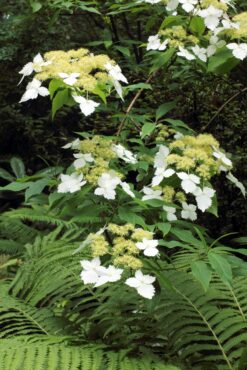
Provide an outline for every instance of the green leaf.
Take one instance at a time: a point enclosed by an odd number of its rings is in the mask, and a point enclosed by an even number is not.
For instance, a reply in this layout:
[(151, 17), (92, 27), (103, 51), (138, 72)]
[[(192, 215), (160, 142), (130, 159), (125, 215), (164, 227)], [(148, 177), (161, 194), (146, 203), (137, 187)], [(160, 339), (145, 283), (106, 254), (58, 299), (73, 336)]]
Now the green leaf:
[(34, 1), (36, 2), (31, 2), (31, 4), (30, 4), (32, 8), (32, 10), (34, 13), (39, 11), (42, 7), (42, 4), (39, 2), (38, 2)]
[(138, 164), (138, 168), (142, 169), (146, 172), (147, 171), (149, 167), (149, 163), (145, 161), (139, 161)]
[(203, 34), (206, 28), (205, 25), (203, 18), (202, 18), (198, 16), (193, 16), (189, 25), (190, 30), (194, 33), (195, 33), (200, 36)]
[(125, 91), (134, 91), (140, 89), (152, 89), (152, 86), (150, 84), (144, 83), (136, 83), (138, 84), (127, 85), (129, 86), (125, 87)]
[(68, 89), (64, 89), (62, 90), (57, 92), (57, 93), (54, 98), (52, 102), (52, 119), (54, 119), (56, 112), (63, 106), (69, 102), (69, 91)]
[(212, 199), (212, 206), (211, 204), (210, 208), (207, 209), (207, 213), (208, 212), (212, 214), (217, 217), (218, 217), (218, 204), (216, 195), (214, 195)]
[(150, 70), (151, 73), (156, 71), (162, 67), (163, 68), (165, 68), (171, 59), (175, 52), (175, 50), (174, 48), (170, 48), (166, 51), (161, 53), (162, 52), (154, 53), (156, 54), (153, 58), (152, 66)]
[(163, 200), (155, 199), (148, 199), (150, 200), (141, 201), (147, 206), (156, 207), (154, 208), (158, 207), (158, 208), (163, 206), (164, 205), (164, 201)]
[(92, 7), (89, 7), (85, 5), (81, 4), (79, 4), (78, 7), (79, 8), (86, 11), (87, 12), (94, 13), (100, 15), (102, 14), (96, 9)]
[(111, 40), (104, 40), (104, 42), (103, 42), (106, 49), (108, 49), (113, 43), (113, 41)]
[(12, 181), (14, 180), (14, 176), (12, 176), (9, 172), (2, 168), (0, 168), (0, 178), (4, 179), (8, 181)]
[(215, 55), (210, 58), (209, 59), (208, 66), (207, 70), (216, 74), (225, 74), (230, 72), (240, 61), (234, 57), (233, 56), (231, 51), (225, 48), (221, 48)]
[(224, 282), (227, 284), (231, 284), (232, 278), (232, 270), (231, 266), (226, 259), (220, 255), (212, 251), (210, 251), (208, 255), (208, 258), (211, 266), (214, 270), (219, 276), (222, 280)]
[(177, 16), (171, 15), (166, 17), (165, 17), (164, 21), (162, 23), (160, 28), (162, 29), (165, 28), (169, 27), (169, 28), (173, 26), (180, 25), (183, 21), (183, 20), (182, 16)]
[(170, 101), (172, 102), (168, 102), (163, 104), (159, 106), (156, 112), (156, 121), (157, 121), (163, 116), (171, 110), (176, 107), (176, 102), (174, 101)]
[(16, 177), (17, 178), (21, 178), (25, 176), (25, 168), (24, 164), (22, 160), (16, 157), (12, 157), (10, 161), (10, 165)]
[(169, 233), (169, 232), (171, 229), (171, 224), (167, 223), (158, 223), (157, 226), (160, 231), (162, 231), (164, 237), (165, 236)]
[(204, 246), (202, 242), (194, 237), (191, 231), (180, 229), (174, 227), (171, 232), (177, 237), (184, 242), (189, 244), (190, 245), (194, 246), (199, 249), (204, 248)]
[(22, 182), (13, 182), (3, 187), (0, 187), (0, 190), (5, 191), (12, 191), (16, 192), (21, 191), (28, 188), (32, 183), (30, 182), (20, 183)]
[(126, 47), (118, 46), (116, 46), (116, 49), (120, 51), (123, 55), (130, 57), (130, 49)]
[(184, 128), (190, 132), (194, 132), (186, 123), (180, 120), (170, 119), (172, 118), (168, 118), (164, 120), (169, 123), (170, 123), (173, 128), (175, 129), (180, 128)]
[(25, 200), (26, 202), (33, 196), (41, 193), (46, 186), (48, 185), (49, 181), (49, 179), (45, 178), (32, 183), (26, 191), (25, 194)]
[(129, 222), (130, 223), (137, 224), (143, 227), (147, 226), (146, 225), (144, 218), (140, 216), (133, 212), (134, 211), (130, 208), (124, 207), (120, 207), (118, 211), (119, 218), (123, 221)]
[(107, 100), (106, 102), (106, 95), (103, 91), (103, 90), (97, 87), (92, 91), (93, 94), (98, 95), (105, 104), (106, 104)]
[(148, 136), (155, 130), (156, 126), (155, 124), (147, 122), (147, 123), (144, 124), (141, 131), (141, 137), (142, 139), (147, 136)]
[(58, 89), (65, 86), (63, 82), (63, 81), (56, 79), (52, 79), (49, 84), (49, 87), (48, 87), (50, 94), (50, 95), (51, 100)]
[(208, 266), (204, 261), (195, 261), (191, 263), (191, 268), (193, 276), (201, 283), (205, 291), (207, 291), (211, 280), (212, 274), (212, 272)]

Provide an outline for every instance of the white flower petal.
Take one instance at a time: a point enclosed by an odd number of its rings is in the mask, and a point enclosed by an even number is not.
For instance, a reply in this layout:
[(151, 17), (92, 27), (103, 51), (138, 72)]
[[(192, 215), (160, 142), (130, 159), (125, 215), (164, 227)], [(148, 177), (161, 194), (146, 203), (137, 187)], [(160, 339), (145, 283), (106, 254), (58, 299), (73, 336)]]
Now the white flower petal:
[(128, 278), (125, 283), (126, 284), (131, 287), (132, 287), (136, 288), (140, 286), (140, 281), (135, 278)]
[(159, 250), (157, 248), (151, 247), (149, 247), (145, 249), (143, 253), (144, 253), (144, 255), (149, 257), (153, 257), (159, 254)]
[(50, 95), (49, 90), (45, 87), (40, 87), (38, 90), (38, 94), (44, 97), (45, 96), (46, 96)]
[(155, 288), (150, 284), (143, 284), (137, 288), (138, 293), (143, 297), (148, 299), (152, 299), (153, 295), (154, 297), (155, 292)]
[(91, 270), (93, 271), (82, 271), (80, 275), (82, 280), (83, 280), (84, 284), (93, 284), (97, 282), (98, 280), (98, 275), (95, 271)]

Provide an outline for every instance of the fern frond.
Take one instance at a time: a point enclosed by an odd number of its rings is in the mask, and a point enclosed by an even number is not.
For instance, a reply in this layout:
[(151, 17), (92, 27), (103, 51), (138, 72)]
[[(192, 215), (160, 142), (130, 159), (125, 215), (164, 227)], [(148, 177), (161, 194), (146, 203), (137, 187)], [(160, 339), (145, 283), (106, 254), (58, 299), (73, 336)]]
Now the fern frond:
[(26, 220), (34, 222), (42, 222), (53, 225), (58, 226), (63, 226), (67, 228), (76, 228), (76, 224), (73, 222), (61, 219), (54, 215), (50, 214), (43, 209), (41, 210), (36, 210), (28, 208), (19, 208), (19, 209), (8, 211), (3, 215), (11, 219), (20, 220)]
[(52, 311), (46, 308), (39, 309), (27, 304), (21, 300), (9, 295), (8, 290), (8, 285), (2, 281), (0, 284), (0, 325), (1, 329), (0, 334), (0, 338), (4, 338), (18, 335), (37, 334), (44, 334), (49, 335), (53, 334), (64, 333), (63, 326), (60, 320), (55, 317)]
[(82, 235), (83, 230), (72, 229), (65, 232), (60, 227), (46, 235), (37, 237), (32, 244), (26, 244), (27, 253), (24, 256), (24, 261), (17, 273), (11, 285), (11, 294), (24, 300), (34, 306), (57, 306), (60, 302), (64, 302), (68, 300), (78, 292), (84, 290), (88, 295), (88, 288), (84, 287), (80, 279), (80, 261), (82, 254), (73, 254), (83, 239)]
[(99, 370), (150, 370), (179, 370), (177, 367), (170, 365), (144, 357), (138, 359), (123, 357), (123, 352), (115, 353), (100, 349), (98, 345), (74, 346), (63, 343), (49, 343), (49, 341), (43, 341), (32, 343), (22, 340), (10, 339), (1, 341), (0, 346), (0, 356), (1, 360), (0, 365), (0, 370), (39, 370), (43, 369), (48, 370)]
[(11, 219), (6, 216), (0, 218), (0, 253), (4, 253), (6, 254), (13, 255), (20, 254), (24, 249), (24, 245), (29, 242), (33, 240), (39, 233), (37, 230), (24, 224), (24, 223), (19, 220), (15, 219)]
[(181, 360), (189, 360), (194, 366), (198, 361), (198, 357), (208, 362), (208, 366), (213, 363), (217, 363), (220, 369), (234, 369), (243, 349), (247, 343), (247, 325), (242, 315), (239, 311), (234, 297), (238, 297), (238, 302), (242, 301), (241, 295), (244, 291), (246, 296), (247, 290), (247, 278), (237, 279), (231, 291), (228, 286), (224, 286), (221, 282), (216, 283), (206, 294), (197, 282), (193, 281), (189, 274), (174, 271), (167, 274), (169, 278), (172, 281), (175, 291), (165, 292), (166, 296), (159, 308), (159, 319), (163, 324), (163, 330), (168, 336), (168, 344), (169, 350), (173, 353), (179, 353)]

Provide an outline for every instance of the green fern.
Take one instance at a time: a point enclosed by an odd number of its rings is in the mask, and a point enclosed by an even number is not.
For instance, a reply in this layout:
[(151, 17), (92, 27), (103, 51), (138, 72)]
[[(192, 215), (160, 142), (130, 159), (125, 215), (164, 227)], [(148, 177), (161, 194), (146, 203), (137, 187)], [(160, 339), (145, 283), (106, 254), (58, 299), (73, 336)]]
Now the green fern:
[(39, 231), (33, 228), (26, 225), (18, 219), (11, 219), (5, 216), (0, 218), (0, 253), (3, 253), (11, 255), (16, 255), (22, 253), (24, 249), (25, 244), (32, 241), (39, 233)]
[(57, 335), (55, 334), (65, 333), (64, 329), (65, 323), (55, 317), (54, 313), (47, 308), (37, 308), (27, 304), (23, 301), (9, 295), (8, 290), (8, 285), (1, 281), (0, 288), (0, 325), (1, 329), (0, 334), (0, 338), (4, 338), (19, 335), (36, 334)]
[(55, 370), (118, 370), (180, 370), (176, 367), (171, 365), (166, 365), (161, 362), (144, 357), (137, 359), (126, 357), (124, 352), (116, 353), (100, 349), (100, 346), (72, 346), (65, 343), (56, 343), (54, 338), (51, 342), (46, 340), (32, 343), (23, 340), (18, 340), (14, 339), (2, 340), (0, 344), (0, 370)]
[(56, 307), (61, 303), (68, 300), (78, 292), (82, 293), (83, 289), (88, 295), (88, 288), (83, 287), (80, 277), (80, 266), (79, 261), (82, 254), (73, 254), (82, 240), (81, 231), (72, 229), (64, 233), (60, 227), (44, 236), (38, 236), (32, 244), (26, 244), (27, 253), (24, 257), (24, 262), (18, 271), (11, 285), (11, 291), (13, 295), (20, 298), (33, 305)]
[(38, 310), (46, 308), (62, 319), (68, 331), (65, 335), (71, 332), (78, 338), (91, 341), (102, 340), (111, 348), (119, 349), (126, 348), (133, 353), (141, 353), (142, 348), (148, 348), (156, 355), (177, 360), (196, 370), (204, 366), (208, 369), (229, 370), (235, 369), (243, 350), (247, 344), (247, 327), (246, 323), (247, 309), (247, 277), (235, 277), (231, 287), (214, 276), (209, 290), (205, 293), (200, 284), (194, 280), (192, 274), (176, 270), (166, 271), (167, 265), (160, 263), (160, 267), (173, 285), (173, 290), (163, 290), (150, 301), (138, 298), (135, 291), (122, 284), (115, 283), (96, 289), (85, 286), (80, 279), (80, 259), (86, 258), (86, 249), (75, 255), (74, 253), (83, 238), (83, 231), (75, 229), (70, 229), (65, 232), (61, 226), (46, 235), (36, 237), (34, 241), (26, 245), (26, 253), (23, 257), (23, 262), (10, 286), (10, 293), (14, 300), (23, 302), (28, 307)]
[(20, 208), (16, 210), (9, 211), (4, 214), (4, 216), (9, 218), (12, 219), (19, 220), (26, 220), (34, 222), (40, 222), (57, 226), (63, 226), (67, 228), (76, 228), (76, 224), (73, 222), (64, 220), (50, 213), (50, 214), (44, 209), (40, 207), (38, 208), (40, 209), (33, 210), (35, 209), (25, 208)]
[(182, 361), (189, 361), (194, 366), (201, 362), (207, 363), (209, 368), (214, 364), (218, 364), (218, 369), (235, 369), (237, 362), (241, 355), (243, 350), (247, 343), (247, 324), (245, 318), (247, 310), (247, 302), (246, 298), (247, 288), (247, 278), (235, 278), (232, 288), (218, 281), (214, 282), (212, 287), (206, 294), (199, 284), (192, 279), (189, 274), (174, 271), (167, 274), (174, 287), (174, 291), (166, 291), (164, 299), (158, 310), (159, 319), (162, 323), (164, 332), (168, 335), (167, 345), (171, 353), (178, 353)]

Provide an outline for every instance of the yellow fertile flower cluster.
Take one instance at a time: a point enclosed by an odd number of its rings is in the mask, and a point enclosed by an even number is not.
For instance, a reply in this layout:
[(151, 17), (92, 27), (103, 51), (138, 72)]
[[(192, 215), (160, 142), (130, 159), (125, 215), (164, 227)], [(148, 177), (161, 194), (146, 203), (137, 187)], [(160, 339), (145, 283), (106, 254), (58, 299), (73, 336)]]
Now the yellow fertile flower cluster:
[[(111, 149), (113, 142), (97, 135), (92, 137), (94, 138), (90, 138), (80, 141), (79, 148), (80, 152), (84, 154), (93, 153), (94, 162), (79, 169), (78, 168), (78, 172), (83, 174), (86, 180), (93, 185), (97, 185), (98, 180), (101, 175), (106, 172), (110, 171), (109, 165), (109, 161), (117, 157), (115, 152)], [(121, 174), (116, 172), (116, 175), (121, 178), (124, 176)]]
[(201, 134), (195, 137), (193, 136), (184, 136), (170, 144), (169, 147), (172, 150), (177, 152), (168, 155), (166, 159), (167, 163), (171, 165), (175, 165), (177, 170), (191, 171), (204, 179), (208, 180), (214, 175), (219, 172), (220, 162), (213, 156), (214, 148), (218, 149), (219, 145), (218, 141), (210, 134)]
[(112, 260), (114, 265), (132, 269), (137, 270), (142, 267), (142, 261), (138, 257), (140, 252), (135, 243), (141, 241), (145, 238), (152, 239), (153, 235), (151, 232), (142, 229), (136, 228), (133, 224), (129, 223), (123, 225), (119, 225), (111, 223), (108, 226), (105, 232), (108, 237), (103, 234), (100, 235), (96, 234), (89, 234), (91, 252), (93, 257), (100, 257), (109, 254), (112, 256)]
[(170, 136), (175, 134), (176, 132), (175, 130), (167, 126), (163, 125), (162, 126), (158, 128), (157, 137), (156, 135), (156, 140), (157, 142), (161, 142), (165, 140), (170, 137)]
[(238, 14), (233, 17), (233, 21), (238, 23), (239, 24), (239, 28), (237, 29), (232, 29), (228, 30), (228, 33), (233, 39), (238, 38), (247, 38), (247, 12), (243, 12), (239, 14)]
[(157, 33), (161, 36), (164, 36), (168, 43), (170, 47), (177, 47), (181, 46), (183, 47), (185, 43), (189, 43), (194, 45), (199, 43), (199, 39), (196, 37), (192, 35), (187, 34), (186, 30), (181, 26), (173, 26), (173, 27), (162, 30)]
[(99, 83), (104, 82), (110, 82), (111, 78), (106, 71), (105, 65), (110, 62), (110, 63), (115, 64), (107, 55), (95, 55), (90, 53), (88, 49), (81, 48), (77, 50), (61, 51), (63, 50), (50, 51), (44, 54), (45, 60), (51, 62), (50, 64), (44, 64), (40, 70), (40, 68), (36, 69), (34, 64), (34, 69), (39, 72), (35, 74), (35, 78), (42, 81), (49, 79), (60, 79), (59, 73), (65, 73), (69, 75), (73, 73), (78, 73), (79, 75), (73, 86), (80, 88), (91, 93), (96, 88)]
[(181, 203), (186, 202), (186, 195), (184, 192), (180, 191), (176, 192), (175, 188), (171, 186), (167, 185), (165, 186), (155, 186), (151, 188), (154, 190), (158, 190), (162, 192), (161, 196), (163, 200), (167, 203), (174, 203), (175, 201), (176, 200), (180, 202)]
[(228, 10), (228, 6), (227, 3), (223, 2), (219, 0), (201, 0), (200, 3), (201, 8), (207, 8), (211, 6), (215, 7), (216, 8), (221, 10), (226, 11)]

